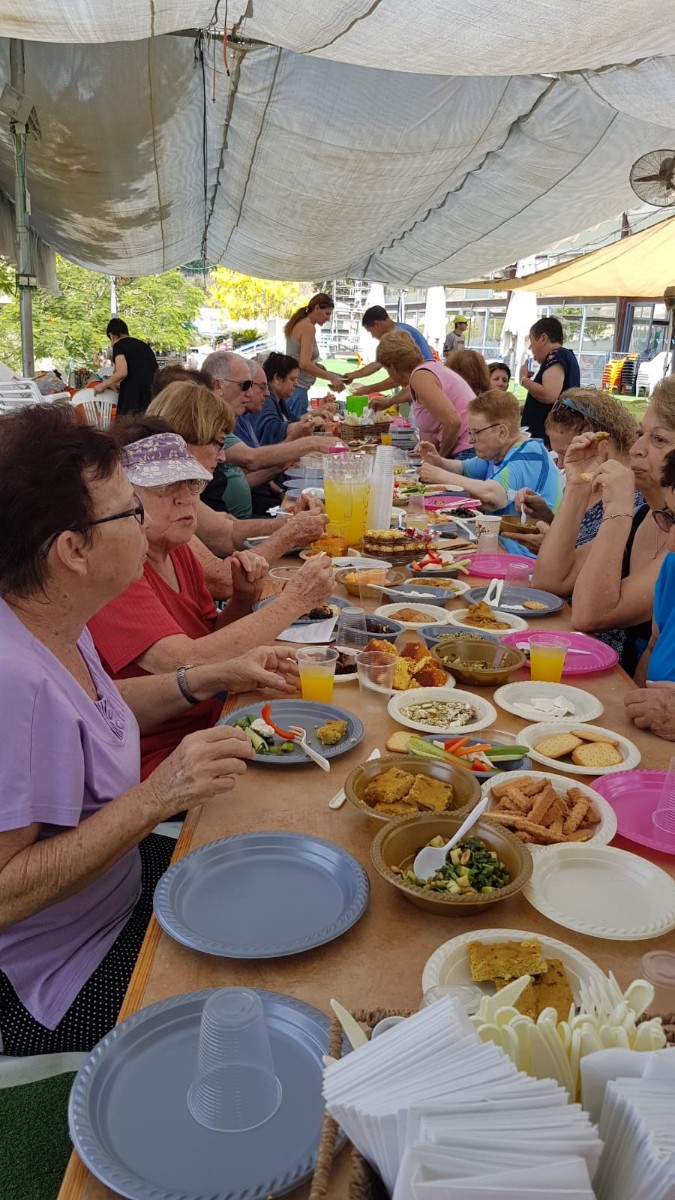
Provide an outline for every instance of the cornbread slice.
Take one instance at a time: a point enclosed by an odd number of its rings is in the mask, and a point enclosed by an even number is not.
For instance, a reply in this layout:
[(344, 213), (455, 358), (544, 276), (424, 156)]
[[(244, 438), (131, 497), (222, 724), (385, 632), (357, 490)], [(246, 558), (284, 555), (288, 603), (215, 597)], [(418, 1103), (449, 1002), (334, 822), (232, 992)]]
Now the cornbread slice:
[(417, 815), (418, 809), (403, 800), (387, 803), (382, 802), (377, 804), (373, 807), (373, 811), (382, 815), (403, 816), (410, 816)]
[(521, 942), (510, 941), (501, 943), (469, 942), (468, 947), (471, 976), (474, 981), (485, 981), (500, 978), (506, 981), (518, 978), (525, 974), (536, 975), (544, 973), (547, 969), (547, 964), (542, 951), (541, 945), (535, 937)]
[(539, 753), (549, 758), (554, 759), (561, 758), (569, 754), (576, 748), (582, 744), (582, 739), (571, 733), (560, 733), (544, 739), (535, 745), (534, 749)]
[(407, 795), (406, 800), (417, 805), (423, 809), (435, 812), (442, 812), (447, 809), (453, 796), (453, 786), (420, 773), (416, 775), (414, 783)]
[[(540, 976), (537, 980), (531, 979), (527, 986), (513, 1005), (518, 1011), (524, 1015), (536, 1020), (538, 1015), (537, 1008), (537, 998), (536, 983), (539, 978), (545, 978), (545, 976)], [(513, 981), (505, 978), (494, 978), (493, 983), (497, 992)]]
[(364, 798), (368, 804), (372, 806), (383, 803), (390, 804), (407, 797), (415, 781), (415, 776), (397, 767), (393, 767), (371, 781), (364, 789)]
[(534, 982), (533, 989), (535, 994), (536, 1012), (536, 1018), (548, 1007), (555, 1009), (558, 1015), (558, 1021), (567, 1021), (569, 1017), (570, 1006), (575, 1003), (567, 972), (561, 960), (553, 959), (547, 961), (547, 973), (538, 976)]

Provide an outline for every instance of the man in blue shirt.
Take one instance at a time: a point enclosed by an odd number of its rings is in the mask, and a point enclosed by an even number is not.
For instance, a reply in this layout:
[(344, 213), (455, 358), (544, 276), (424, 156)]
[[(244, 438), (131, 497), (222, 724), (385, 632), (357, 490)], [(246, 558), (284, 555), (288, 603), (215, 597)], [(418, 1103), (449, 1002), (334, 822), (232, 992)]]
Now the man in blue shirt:
[[(418, 347), (425, 361), (433, 360), (435, 356), (423, 334), (413, 326), (404, 322), (394, 322), (384, 307), (376, 305), (366, 310), (362, 319), (362, 325), (378, 342), (385, 334), (395, 330), (401, 330), (409, 334)], [(394, 397), (369, 401), (369, 407), (373, 410), (399, 406), (410, 401), (409, 387), (405, 387)], [(381, 364), (376, 362), (365, 365), (354, 372), (346, 374), (342, 377), (347, 384), (359, 379), (368, 377), (381, 370)], [(398, 386), (390, 377), (382, 381), (358, 388), (358, 395), (370, 397), (374, 392), (384, 392)]]
[(555, 317), (546, 317), (538, 320), (530, 329), (529, 342), (532, 357), (540, 366), (534, 377), (525, 363), (520, 370), (520, 384), (529, 392), (522, 413), (522, 422), (528, 429), (532, 438), (546, 440), (545, 423), (551, 407), (566, 390), (580, 387), (580, 371), (578, 362), (573, 352), (562, 345), (564, 335), (561, 322)]

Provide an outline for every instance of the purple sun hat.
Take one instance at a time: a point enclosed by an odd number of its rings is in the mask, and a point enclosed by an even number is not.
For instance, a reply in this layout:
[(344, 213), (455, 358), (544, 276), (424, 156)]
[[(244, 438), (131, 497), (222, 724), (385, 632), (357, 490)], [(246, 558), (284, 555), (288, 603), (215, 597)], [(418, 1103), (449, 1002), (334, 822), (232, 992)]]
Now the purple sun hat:
[(182, 437), (174, 433), (162, 432), (145, 438), (126, 446), (124, 470), (129, 480), (136, 487), (155, 487), (187, 480), (198, 480), (211, 481), (212, 475), (189, 452), (186, 443)]

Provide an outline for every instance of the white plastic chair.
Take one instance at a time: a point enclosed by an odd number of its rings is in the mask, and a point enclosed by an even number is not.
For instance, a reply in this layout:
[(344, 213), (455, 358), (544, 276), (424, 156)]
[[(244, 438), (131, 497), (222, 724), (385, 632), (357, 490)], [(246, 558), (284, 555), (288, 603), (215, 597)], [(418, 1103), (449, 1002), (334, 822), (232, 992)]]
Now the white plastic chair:
[(28, 405), (51, 403), (55, 400), (68, 399), (68, 392), (44, 396), (40, 393), (37, 383), (31, 379), (13, 379), (5, 381), (0, 381), (0, 413), (9, 412)]
[(80, 390), (73, 395), (72, 400), (73, 405), (81, 408), (86, 418), (86, 422), (100, 429), (105, 429), (110, 425), (112, 418), (112, 410), (117, 401), (117, 396), (114, 391), (109, 390), (99, 395), (94, 395), (93, 390), (89, 388)]

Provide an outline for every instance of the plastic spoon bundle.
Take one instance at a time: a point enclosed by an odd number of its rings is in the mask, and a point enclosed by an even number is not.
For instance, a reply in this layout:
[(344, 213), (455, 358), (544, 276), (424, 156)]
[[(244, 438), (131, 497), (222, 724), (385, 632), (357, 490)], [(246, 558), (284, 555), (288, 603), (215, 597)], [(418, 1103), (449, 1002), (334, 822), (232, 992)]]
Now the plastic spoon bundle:
[(581, 1010), (576, 1015), (572, 1007), (567, 1020), (559, 1021), (556, 1009), (545, 1008), (536, 1021), (518, 1011), (515, 1004), (530, 981), (530, 975), (515, 980), (492, 996), (484, 997), (476, 1014), (470, 1018), (482, 1041), (492, 1041), (500, 1047), (520, 1070), (537, 1077), (556, 1079), (575, 1101), (581, 1094), (580, 1062), (585, 1056), (599, 1050), (617, 1048), (649, 1052), (666, 1046), (666, 1037), (661, 1020), (657, 1018), (637, 1024), (653, 1001), (654, 989), (646, 980), (636, 980), (622, 994), (612, 974), (602, 986), (593, 981), (580, 987)]

